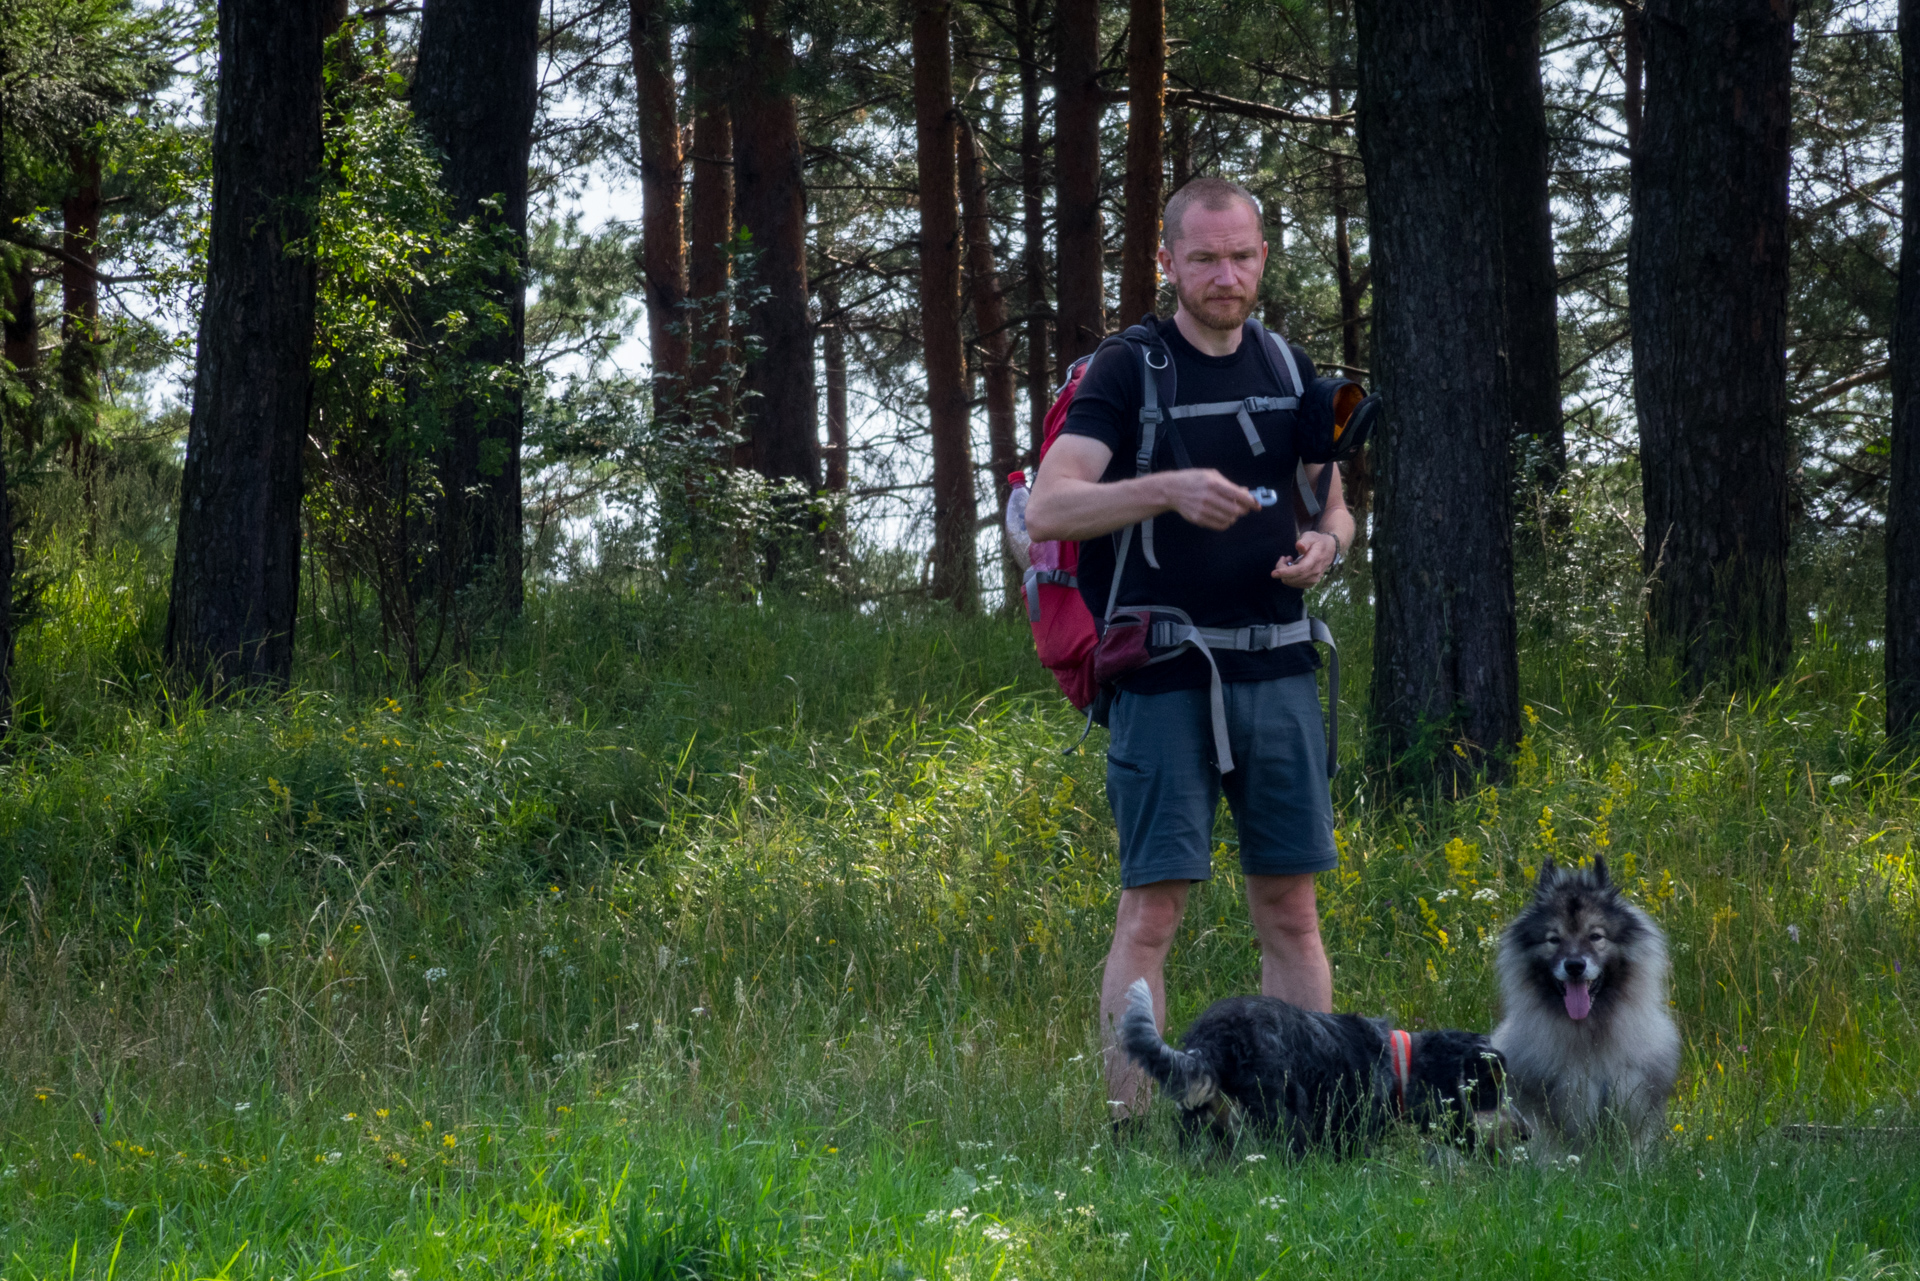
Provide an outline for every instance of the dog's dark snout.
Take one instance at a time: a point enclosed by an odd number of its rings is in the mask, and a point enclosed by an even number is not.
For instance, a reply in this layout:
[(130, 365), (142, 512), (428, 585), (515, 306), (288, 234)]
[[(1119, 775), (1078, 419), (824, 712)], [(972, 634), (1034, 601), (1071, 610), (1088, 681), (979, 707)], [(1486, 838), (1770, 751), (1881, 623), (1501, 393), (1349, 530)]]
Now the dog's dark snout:
[(1568, 980), (1578, 980), (1585, 977), (1588, 964), (1584, 958), (1576, 956), (1566, 960), (1564, 964), (1564, 971)]

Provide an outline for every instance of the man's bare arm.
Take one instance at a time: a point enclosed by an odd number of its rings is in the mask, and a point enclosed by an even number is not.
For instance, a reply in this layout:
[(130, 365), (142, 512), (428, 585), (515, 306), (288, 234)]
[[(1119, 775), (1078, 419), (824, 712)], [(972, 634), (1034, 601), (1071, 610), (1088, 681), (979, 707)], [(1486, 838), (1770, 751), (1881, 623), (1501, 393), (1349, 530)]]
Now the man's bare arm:
[(1083, 540), (1097, 537), (1173, 510), (1195, 525), (1222, 531), (1259, 506), (1248, 489), (1234, 484), (1214, 469), (1201, 468), (1166, 471), (1104, 484), (1099, 481), (1113, 455), (1109, 447), (1089, 437), (1062, 434), (1050, 448), (1035, 479), (1027, 511), (1027, 530), (1035, 540)]

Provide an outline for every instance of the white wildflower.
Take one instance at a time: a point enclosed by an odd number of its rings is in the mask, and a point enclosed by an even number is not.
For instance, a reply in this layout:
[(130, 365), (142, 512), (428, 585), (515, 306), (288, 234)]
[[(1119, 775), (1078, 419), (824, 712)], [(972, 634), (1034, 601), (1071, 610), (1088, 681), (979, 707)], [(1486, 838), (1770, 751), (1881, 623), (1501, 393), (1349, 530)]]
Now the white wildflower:
[(1267, 1159), (1266, 1155), (1261, 1153), (1253, 1153), (1246, 1156), (1244, 1159), (1247, 1163), (1255, 1163), (1263, 1161)]
[(1497, 891), (1491, 887), (1486, 887), (1474, 892), (1471, 898), (1473, 902), (1491, 903), (1497, 901), (1498, 895)]
[(1287, 1199), (1279, 1196), (1269, 1196), (1258, 1200), (1255, 1205), (1267, 1209), (1276, 1209), (1287, 1204)]
[(424, 976), (427, 983), (431, 985), (447, 977), (449, 971), (444, 967), (435, 966), (426, 970)]
[(263, 948), (269, 946), (272, 940), (270, 933), (264, 931), (256, 934), (255, 941), (257, 945)]
[(246, 1101), (236, 1102), (233, 1110), (237, 1113), (243, 1113), (249, 1110), (252, 1106), (251, 1102)]
[(990, 1224), (984, 1230), (984, 1234), (987, 1239), (995, 1243), (1005, 1243), (1011, 1240), (1013, 1235), (1010, 1229), (998, 1224)]

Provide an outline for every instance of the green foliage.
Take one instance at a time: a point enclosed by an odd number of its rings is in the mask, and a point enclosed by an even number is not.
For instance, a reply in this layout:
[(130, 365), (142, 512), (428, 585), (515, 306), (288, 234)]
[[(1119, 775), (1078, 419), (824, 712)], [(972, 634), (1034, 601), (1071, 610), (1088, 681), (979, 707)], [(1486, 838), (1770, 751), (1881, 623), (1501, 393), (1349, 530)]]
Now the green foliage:
[(319, 564), (312, 601), (357, 658), (363, 639), (362, 598), (377, 610), (378, 639), (370, 645), (388, 676), (418, 685), (462, 620), (453, 598), (423, 594), (420, 569), (432, 552), (433, 511), (440, 496), (438, 455), (449, 445), (456, 406), (483, 416), (507, 410), (523, 372), (472, 356), (474, 344), (509, 330), (512, 322), (497, 283), (521, 274), (512, 233), (482, 214), (458, 223), (440, 186), (438, 158), (413, 125), (402, 78), (390, 67), (383, 42), (366, 39), (358, 22), (349, 24), (330, 41), (323, 187), (310, 240), (297, 250), (313, 260), (317, 276), (312, 453), (305, 498), (309, 538)]

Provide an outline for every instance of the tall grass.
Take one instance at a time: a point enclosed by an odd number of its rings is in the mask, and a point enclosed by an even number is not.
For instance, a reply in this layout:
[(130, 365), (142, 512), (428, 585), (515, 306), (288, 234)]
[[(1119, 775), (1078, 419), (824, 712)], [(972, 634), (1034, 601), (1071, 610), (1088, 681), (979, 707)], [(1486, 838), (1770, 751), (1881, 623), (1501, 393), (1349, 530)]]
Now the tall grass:
[[(168, 698), (150, 659), (164, 581), (145, 558), (105, 554), (78, 565), (22, 648), (30, 728), (0, 777), (0, 1276), (1166, 1276), (1525, 1271), (1907, 1274), (1920, 1258), (1911, 1122), (1920, 1069), (1912, 962), (1920, 958), (1913, 770), (1879, 749), (1876, 656), (1843, 576), (1827, 586), (1786, 679), (1762, 692), (1680, 698), (1617, 640), (1632, 592), (1527, 620), (1527, 734), (1509, 784), (1462, 797), (1390, 799), (1359, 768), (1368, 622), (1363, 578), (1326, 594), (1345, 651), (1347, 768), (1336, 787), (1342, 865), (1321, 882), (1339, 1004), (1416, 1026), (1488, 1026), (1497, 1011), (1489, 949), (1541, 861), (1602, 855), (1672, 936), (1687, 1063), (1667, 1142), (1650, 1162), (1620, 1168), (1433, 1166), (1411, 1138), (1352, 1165), (1180, 1156), (1165, 1134), (1115, 1154), (1105, 1125), (1092, 1006), (1116, 891), (1099, 744), (1064, 755), (1079, 730), (1016, 624), (903, 607), (863, 613), (778, 598), (749, 606), (576, 586), (544, 590), (483, 669), (452, 672), (418, 696), (358, 693), (315, 651), (287, 698), (221, 709)], [(1168, 979), (1176, 1027), (1217, 996), (1256, 988), (1257, 957), (1224, 824), (1216, 878), (1195, 894)], [(1783, 1122), (1851, 1127), (1813, 1145), (1783, 1137)]]

